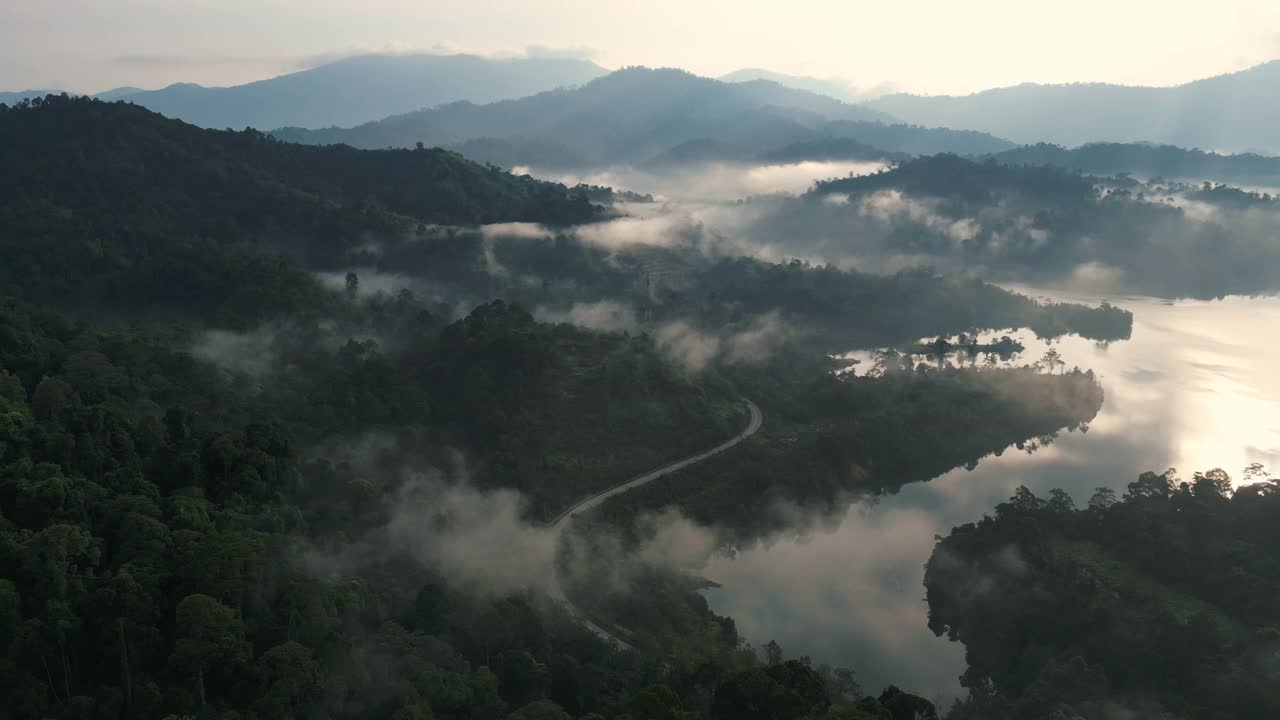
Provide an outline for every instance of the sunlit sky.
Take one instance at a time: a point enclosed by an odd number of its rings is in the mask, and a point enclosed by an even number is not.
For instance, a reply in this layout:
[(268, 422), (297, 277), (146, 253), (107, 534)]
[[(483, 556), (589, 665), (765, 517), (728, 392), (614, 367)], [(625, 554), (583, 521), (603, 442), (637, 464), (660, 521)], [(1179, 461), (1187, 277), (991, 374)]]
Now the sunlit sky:
[(1105, 81), (1132, 84), (1168, 85), (1231, 71), (1280, 57), (1280, 3), (1251, 0), (1219, 0), (1215, 3), (1160, 0), (1082, 0), (1050, 2), (1019, 0), (911, 0), (864, 2), (857, 0), (650, 0), (633, 4), (578, 0), (365, 0), (3, 0), (0, 4), (0, 89), (55, 88), (88, 93), (122, 85), (158, 87), (177, 81), (234, 84), (290, 72), (324, 60), (367, 51), (461, 51), (500, 56), (553, 52), (588, 57), (610, 69), (625, 65), (678, 66), (709, 76), (747, 67), (846, 79), (862, 89), (883, 85), (923, 93), (962, 93), (1021, 82)]

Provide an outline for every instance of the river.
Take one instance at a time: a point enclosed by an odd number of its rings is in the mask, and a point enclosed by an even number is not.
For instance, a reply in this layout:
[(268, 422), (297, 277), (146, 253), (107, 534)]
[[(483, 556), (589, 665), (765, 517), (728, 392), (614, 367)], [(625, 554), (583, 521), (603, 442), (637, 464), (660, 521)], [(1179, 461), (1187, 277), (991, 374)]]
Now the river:
[[(985, 459), (973, 470), (956, 469), (928, 483), (912, 484), (874, 504), (856, 503), (843, 516), (735, 555), (713, 557), (704, 574), (722, 586), (706, 593), (715, 611), (733, 617), (745, 639), (757, 646), (776, 639), (787, 653), (855, 669), (866, 690), (875, 691), (892, 682), (947, 703), (962, 692), (957, 679), (964, 668), (963, 646), (936, 637), (928, 630), (922, 570), (933, 548), (935, 535), (946, 535), (954, 526), (978, 520), (1022, 484), (1043, 496), (1052, 488), (1066, 489), (1082, 506), (1098, 485), (1121, 490), (1142, 471), (1177, 467), (1184, 478), (1196, 471), (1222, 467), (1238, 481), (1243, 467), (1256, 461), (1280, 471), (1280, 337), (1280, 298), (1232, 298), (1216, 301), (1171, 301), (1147, 298), (1111, 298), (1111, 302), (1135, 313), (1132, 339), (1104, 345), (1072, 336), (1052, 343), (1067, 364), (1096, 371), (1107, 397), (1087, 432), (1062, 433), (1055, 443), (1029, 454), (1013, 449)], [(1035, 362), (1048, 347), (1028, 333), (1015, 333), (1027, 348), (1016, 362)], [(1105, 298), (1058, 293), (1051, 299), (1096, 303)], [(1049, 294), (1029, 288), (1011, 288), (1040, 298)]]

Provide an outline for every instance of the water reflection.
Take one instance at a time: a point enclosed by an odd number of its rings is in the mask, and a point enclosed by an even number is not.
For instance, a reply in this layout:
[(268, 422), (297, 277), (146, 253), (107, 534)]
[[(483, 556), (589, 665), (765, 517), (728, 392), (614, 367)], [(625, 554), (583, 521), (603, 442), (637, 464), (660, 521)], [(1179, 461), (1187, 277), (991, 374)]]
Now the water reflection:
[[(829, 525), (802, 539), (788, 539), (712, 560), (705, 574), (723, 587), (707, 594), (716, 611), (733, 616), (746, 639), (758, 645), (775, 638), (787, 652), (854, 668), (869, 690), (894, 681), (943, 700), (961, 693), (956, 677), (963, 671), (963, 647), (934, 637), (927, 628), (922, 577), (936, 535), (945, 535), (953, 526), (977, 520), (1024, 484), (1040, 495), (1055, 487), (1066, 489), (1082, 505), (1098, 485), (1121, 490), (1143, 470), (1177, 466), (1187, 478), (1195, 470), (1223, 467), (1235, 477), (1252, 461), (1280, 469), (1280, 377), (1273, 360), (1280, 348), (1280, 298), (1250, 298), (1177, 302), (1140, 298), (1110, 301), (1135, 313), (1133, 339), (1108, 346), (1072, 337), (1052, 343), (1067, 365), (1095, 370), (1107, 394), (1103, 407), (1086, 433), (1062, 433), (1056, 442), (1031, 455), (1014, 451), (984, 460), (974, 471), (955, 470), (928, 483), (913, 484), (873, 505), (854, 505), (834, 530)], [(1026, 346), (1017, 362), (1036, 362), (1050, 346), (1027, 332), (1013, 335)], [(1057, 295), (1052, 299), (1098, 302), (1103, 298)], [(870, 357), (860, 356), (854, 371), (861, 373), (871, 366)]]

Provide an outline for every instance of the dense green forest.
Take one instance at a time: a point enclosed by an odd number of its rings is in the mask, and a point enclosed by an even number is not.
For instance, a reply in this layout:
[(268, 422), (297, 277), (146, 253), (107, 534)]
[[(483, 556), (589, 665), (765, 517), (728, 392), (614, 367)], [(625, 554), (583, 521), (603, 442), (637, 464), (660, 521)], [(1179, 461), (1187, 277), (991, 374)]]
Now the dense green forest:
[(1276, 527), (1280, 517), (1280, 485), (1253, 466), (1233, 492), (1231, 479), (1221, 469), (1196, 474), (1185, 482), (1173, 472), (1142, 474), (1121, 497), (1103, 487), (1081, 508), (1062, 490), (1041, 499), (1024, 488), (979, 523), (958, 527), (938, 545), (925, 573), (932, 630), (964, 643), (969, 668), (962, 679), (972, 695), (948, 717), (981, 719), (1063, 717), (1110, 718), (1126, 712), (1139, 717), (1163, 717), (1162, 710), (1187, 718), (1259, 718), (1276, 716), (1280, 709), (1276, 680), (1280, 671), (1280, 622), (1275, 601), (1280, 588)]
[[(342, 546), (341, 537), (384, 523), (395, 475), (363, 475), (360, 461), (308, 456), (299, 440), (329, 404), (320, 394), (324, 386), (357, 388), (373, 362), (346, 367), (343, 377), (316, 375), (303, 418), (290, 418), (287, 389), (245, 398), (216, 370), (137, 331), (102, 333), (25, 305), (3, 307), (4, 472), (0, 484), (5, 660), (3, 682), (14, 701), (5, 708), (10, 717), (152, 717), (166, 713), (219, 713), (234, 708), (252, 717), (336, 716), (475, 717), (554, 717), (605, 709), (613, 717), (668, 717), (680, 706), (718, 718), (742, 717), (731, 703), (778, 703), (780, 717), (824, 717), (827, 707), (847, 708), (831, 717), (885, 717), (881, 706), (906, 703), (901, 693), (868, 701), (845, 675), (795, 662), (776, 672), (744, 655), (730, 620), (713, 618), (686, 593), (671, 595), (675, 616), (681, 623), (710, 623), (719, 630), (685, 651), (688, 665), (674, 672), (660, 654), (643, 659), (621, 657), (527, 593), (476, 600), (392, 546), (360, 575), (318, 574), (295, 560), (301, 545)], [(451, 343), (469, 341), (467, 368), (514, 361), (529, 320), (492, 305), (441, 331), (439, 354), (460, 361)], [(378, 419), (337, 399), (347, 422), (376, 424)], [(563, 417), (533, 423), (566, 430)], [(626, 468), (596, 465), (600, 473), (619, 474)], [(614, 428), (608, 442), (617, 443), (628, 431)], [(541, 326), (554, 335), (571, 329)]]
[[(849, 675), (799, 662), (761, 666), (741, 647), (731, 621), (710, 616), (704, 605), (682, 608), (683, 620), (720, 627), (680, 666), (674, 657), (620, 655), (529, 592), (473, 595), (402, 547), (387, 545), (357, 570), (320, 572), (300, 559), (343, 547), (364, 528), (380, 527), (394, 511), (395, 474), (362, 474), (378, 466), (309, 453), (290, 430), (294, 422), (261, 412), (264, 399), (242, 399), (247, 407), (227, 407), (238, 393), (216, 370), (141, 333), (96, 332), (48, 312), (10, 303), (0, 308), (4, 469), (0, 477), (0, 681), (5, 690), (4, 717), (145, 718), (173, 714), (227, 717), (563, 718), (602, 710), (610, 717), (665, 718), (686, 709), (715, 718), (743, 717), (736, 708), (761, 705), (768, 717), (843, 717), (891, 717), (884, 708), (907, 702), (896, 691), (879, 701), (863, 697)], [(465, 332), (483, 347), (500, 331), (502, 308), (489, 307), (440, 333), (443, 347)], [(322, 416), (324, 401), (317, 397), (308, 408)]]
[[(1102, 396), (1089, 374), (911, 365), (892, 353), (875, 376), (837, 378), (828, 352), (895, 346), (977, 330), (1028, 327), (1049, 338), (1072, 332), (1104, 341), (1128, 336), (1132, 317), (1112, 306), (1045, 305), (977, 281), (916, 272), (879, 276), (796, 262), (777, 264), (705, 254), (696, 244), (609, 248), (587, 241), (613, 191), (520, 179), (440, 150), (369, 151), (287, 145), (254, 132), (203, 131), (127, 105), (52, 97), (0, 112), (0, 217), (0, 386), (0, 718), (332, 718), (913, 720), (936, 713), (927, 700), (896, 688), (859, 689), (854, 673), (747, 647), (730, 619), (713, 615), (693, 582), (665, 567), (620, 562), (637, 592), (582, 593), (594, 612), (627, 629), (639, 650), (623, 652), (598, 639), (545, 596), (557, 549), (543, 524), (578, 498), (722, 441), (746, 421), (742, 397), (757, 399), (769, 415), (769, 434), (687, 476), (707, 481), (702, 499), (652, 497), (651, 511), (674, 499), (708, 518), (732, 495), (741, 504), (722, 516), (748, 534), (773, 528), (768, 501), (782, 494), (832, 508), (842, 493), (882, 492), (1091, 419)], [(590, 328), (571, 311), (604, 301), (632, 309), (631, 322)], [(539, 222), (537, 238), (504, 237), (494, 222)], [(587, 549), (635, 529), (603, 521)], [(693, 363), (701, 344), (723, 349)]]

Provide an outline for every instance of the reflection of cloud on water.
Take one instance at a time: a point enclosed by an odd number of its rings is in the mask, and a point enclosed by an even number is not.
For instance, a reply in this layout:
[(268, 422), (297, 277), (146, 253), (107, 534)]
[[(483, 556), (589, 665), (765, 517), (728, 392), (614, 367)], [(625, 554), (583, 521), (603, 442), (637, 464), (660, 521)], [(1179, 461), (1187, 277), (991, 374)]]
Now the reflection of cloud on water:
[[(724, 589), (709, 596), (716, 610), (734, 617), (747, 640), (757, 645), (776, 638), (788, 652), (855, 669), (869, 689), (891, 680), (929, 695), (959, 693), (955, 678), (964, 670), (962, 646), (934, 637), (926, 627), (921, 566), (932, 551), (934, 534), (947, 535), (954, 526), (979, 520), (1023, 484), (1042, 497), (1055, 487), (1066, 490), (1082, 506), (1100, 485), (1122, 492), (1143, 471), (1177, 467), (1185, 479), (1195, 471), (1221, 467), (1239, 481), (1243, 467), (1255, 461), (1280, 470), (1280, 376), (1273, 372), (1271, 359), (1279, 349), (1271, 333), (1280, 325), (1280, 298), (1229, 298), (1225, 301), (1164, 303), (1146, 299), (1112, 300), (1135, 313), (1133, 339), (1104, 346), (1072, 336), (1052, 344), (1068, 364), (1095, 370), (1106, 394), (1103, 407), (1087, 433), (1061, 431), (1054, 443), (1030, 455), (1010, 448), (999, 457), (987, 457), (973, 470), (956, 469), (928, 483), (916, 483), (879, 499), (876, 508), (854, 507), (841, 526), (804, 544), (783, 540), (734, 558), (716, 558), (709, 573)], [(1026, 332), (1016, 337), (1027, 346), (1020, 362), (1033, 362), (1049, 347)], [(1096, 304), (1102, 298), (1076, 295), (1077, 300)]]
[(714, 605), (727, 606), (740, 630), (757, 645), (775, 638), (789, 654), (811, 654), (816, 661), (832, 661), (851, 666), (869, 691), (909, 678), (920, 691), (954, 697), (960, 690), (957, 680), (964, 653), (958, 645), (938, 642), (927, 629), (927, 610), (922, 601), (919, 573), (932, 547), (933, 520), (927, 512), (905, 508), (882, 509), (860, 505), (851, 509), (841, 526), (833, 532), (744, 551), (731, 559), (718, 557), (707, 567), (706, 576), (724, 585), (728, 591), (709, 594)]
[(1148, 384), (1162, 382), (1166, 380), (1166, 374), (1160, 371), (1143, 368), (1139, 368), (1134, 370), (1124, 371), (1123, 376), (1127, 381), (1137, 384)]
[[(1231, 297), (1215, 301), (1180, 301), (1171, 305), (1144, 299), (1116, 302), (1136, 314), (1132, 340), (1112, 344), (1109, 351), (1101, 354), (1093, 345), (1070, 337), (1056, 346), (1069, 364), (1096, 370), (1107, 393), (1103, 411), (1091, 426), (1094, 431), (1132, 433), (1134, 424), (1145, 418), (1159, 417), (1152, 430), (1169, 443), (1169, 455), (1161, 461), (1187, 470), (1222, 467), (1235, 476), (1250, 460), (1246, 448), (1280, 447), (1280, 431), (1268, 422), (1280, 404), (1280, 378), (1270, 367), (1275, 348), (1269, 334), (1280, 322), (1280, 298)], [(1028, 358), (1041, 351), (1041, 346), (1026, 340)], [(1081, 300), (1098, 302), (1098, 297), (1075, 296)]]
[(1023, 484), (1044, 497), (1052, 487), (1065, 489), (1083, 506), (1099, 484), (1122, 490), (1143, 469), (1163, 469), (1172, 451), (1161, 425), (1169, 411), (1147, 403), (1131, 420), (1085, 433), (1062, 431), (1053, 443), (1029, 454), (1010, 447), (999, 456), (984, 458), (974, 470), (955, 469), (928, 483), (916, 483), (877, 499), (876, 506), (858, 505), (851, 509), (840, 527), (804, 541), (779, 540), (732, 558), (715, 558), (706, 574), (723, 585), (723, 590), (708, 596), (716, 610), (734, 618), (746, 638), (755, 645), (775, 638), (789, 653), (813, 655), (815, 661), (850, 666), (871, 690), (891, 681), (931, 696), (953, 697), (961, 692), (957, 680), (964, 667), (962, 646), (934, 636), (928, 629), (921, 568), (932, 552), (935, 535), (946, 535), (955, 526), (980, 519)]

